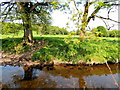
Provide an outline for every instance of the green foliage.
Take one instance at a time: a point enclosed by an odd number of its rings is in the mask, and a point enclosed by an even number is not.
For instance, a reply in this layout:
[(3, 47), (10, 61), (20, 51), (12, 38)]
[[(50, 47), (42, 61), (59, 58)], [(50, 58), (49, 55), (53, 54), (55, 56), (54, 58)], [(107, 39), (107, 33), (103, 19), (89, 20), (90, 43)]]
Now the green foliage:
[(75, 31), (71, 31), (70, 34), (72, 35), (76, 35), (76, 32)]
[(99, 34), (97, 35), (101, 37), (102, 36), (106, 36), (107, 32), (105, 27), (102, 26), (98, 26), (97, 29)]
[(91, 32), (94, 34), (96, 35), (94, 36), (97, 36), (102, 37), (100, 36), (107, 37), (119, 37), (120, 33), (120, 31), (118, 30), (113, 30), (107, 31), (106, 28), (105, 28), (102, 26), (98, 26), (97, 28), (93, 28)]
[(103, 37), (107, 36), (107, 32), (105, 27), (101, 26), (96, 27), (98, 28), (93, 28), (92, 31), (92, 33), (96, 35), (96, 36)]
[(49, 61), (53, 59), (56, 60), (75, 63), (82, 62), (84, 62), (88, 64), (99, 63), (105, 63), (107, 61), (116, 62), (116, 58), (117, 60), (119, 56), (118, 55), (118, 42), (114, 40), (111, 41), (107, 40), (103, 40), (99, 41), (91, 40), (87, 39), (86, 41), (82, 42), (81, 43), (78, 39), (74, 39), (70, 36), (66, 38), (61, 39), (63, 38), (47, 38), (44, 40), (49, 41), (48, 45), (45, 47), (44, 47), (34, 54), (33, 54), (32, 58), (35, 62), (35, 60), (40, 60)]
[(53, 35), (60, 35), (60, 34), (64, 35), (68, 35), (69, 32), (64, 28), (59, 28), (58, 26), (54, 26), (46, 25), (46, 27), (43, 31), (43, 29), (40, 30), (43, 35), (48, 35), (46, 34)]
[(2, 34), (7, 34), (11, 33), (18, 34), (22, 29), (23, 31), (23, 28), (21, 24), (15, 23), (5, 22), (7, 23), (2, 23), (2, 29), (1, 30)]
[(97, 6), (96, 4), (95, 8), (99, 8), (106, 5), (105, 4), (104, 2), (97, 2)]
[(109, 37), (119, 37), (120, 33), (120, 31), (116, 30), (110, 30), (112, 31), (107, 31)]
[(7, 38), (9, 39), (2, 39), (2, 50), (6, 53), (14, 53), (19, 54), (20, 53), (29, 51), (29, 46), (27, 45), (24, 46), (23, 42), (22, 44), (22, 39), (20, 38), (15, 38), (17, 39), (11, 38)]
[(58, 9), (60, 5), (61, 4), (57, 1), (52, 2), (49, 4), (52, 4), (52, 8), (54, 9)]
[(96, 28), (92, 28), (92, 33), (96, 35), (97, 37), (98, 35), (98, 29)]
[[(67, 35), (70, 33), (64, 28), (60, 28), (56, 26), (53, 26), (41, 24), (32, 24), (31, 30), (35, 31), (37, 35), (41, 35), (39, 34), (45, 35), (49, 34), (50, 35)], [(20, 32), (23, 32), (24, 29), (22, 25), (17, 23), (4, 22), (4, 24), (3, 22), (1, 28), (3, 29), (1, 30), (3, 35), (13, 34), (17, 35), (22, 33)]]

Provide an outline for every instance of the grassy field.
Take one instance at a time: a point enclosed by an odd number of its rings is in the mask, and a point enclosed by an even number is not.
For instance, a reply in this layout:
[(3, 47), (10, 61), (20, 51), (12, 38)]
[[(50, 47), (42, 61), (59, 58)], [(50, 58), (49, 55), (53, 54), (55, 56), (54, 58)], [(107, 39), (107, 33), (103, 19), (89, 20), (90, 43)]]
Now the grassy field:
[[(18, 35), (13, 34), (1, 35), (0, 33), (0, 39), (11, 38), (22, 38), (23, 37), (23, 33), (22, 33)], [(43, 36), (38, 35), (35, 33), (32, 35), (36, 38), (37, 36), (37, 38), (42, 37), (52, 37), (65, 38), (70, 36), (70, 35), (41, 35)], [(118, 40), (120, 38), (116, 37), (101, 37), (102, 39), (113, 40)], [(79, 38), (79, 35), (71, 35), (72, 36), (71, 37), (75, 38)]]

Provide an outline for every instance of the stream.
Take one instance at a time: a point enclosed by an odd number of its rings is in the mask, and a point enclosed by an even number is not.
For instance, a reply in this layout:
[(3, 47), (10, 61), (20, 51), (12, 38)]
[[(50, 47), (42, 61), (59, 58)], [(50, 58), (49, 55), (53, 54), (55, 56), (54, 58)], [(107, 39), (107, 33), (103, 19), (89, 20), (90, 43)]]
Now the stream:
[[(33, 68), (31, 70), (27, 71), (24, 70), (26, 69), (21, 66), (12, 66), (8, 65), (4, 66), (0, 66), (0, 84), (1, 84), (3, 88), (118, 88), (115, 84), (113, 77), (114, 77), (116, 81), (119, 85), (120, 87), (120, 64), (109, 64), (110, 67), (112, 71), (112, 75), (110, 72), (107, 66), (105, 64), (103, 65), (84, 66), (84, 65), (79, 66), (61, 65), (55, 66), (51, 68), (46, 67), (41, 70), (39, 67)], [(29, 78), (27, 78), (27, 75), (29, 75)], [(26, 78), (28, 79), (25, 79)], [(32, 79), (29, 79), (30, 78)]]

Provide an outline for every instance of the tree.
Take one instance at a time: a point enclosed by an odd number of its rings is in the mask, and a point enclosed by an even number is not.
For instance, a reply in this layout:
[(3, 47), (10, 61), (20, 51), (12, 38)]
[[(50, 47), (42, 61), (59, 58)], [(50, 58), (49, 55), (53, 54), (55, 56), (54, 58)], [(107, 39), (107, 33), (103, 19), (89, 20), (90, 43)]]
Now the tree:
[[(72, 19), (73, 21), (76, 25), (78, 29), (78, 33), (80, 30), (80, 40), (83, 41), (84, 39), (85, 34), (86, 30), (86, 28), (91, 20), (92, 18), (94, 21), (95, 17), (106, 20), (109, 20), (115, 22), (120, 23), (120, 22), (116, 21), (112, 19), (108, 16), (106, 19), (106, 17), (98, 16), (97, 13), (101, 10), (106, 8), (110, 9), (108, 8), (116, 6), (120, 5), (120, 4), (118, 4), (117, 0), (111, 1), (104, 1), (104, 0), (100, 2), (98, 1), (94, 1), (90, 0), (92, 1), (88, 0), (84, 1), (84, 10), (82, 11), (78, 6), (83, 2), (74, 1), (76, 0), (71, 0), (74, 4), (74, 9)], [(92, 13), (90, 14), (89, 15), (90, 6), (94, 6), (94, 9)]]
[(59, 30), (62, 35), (68, 35), (69, 32), (64, 28), (62, 28)]
[(1, 30), (2, 34), (7, 34), (11, 33), (18, 34), (23, 28), (21, 24), (15, 23), (5, 22), (7, 23), (3, 23), (2, 26)]
[[(3, 5), (2, 10), (3, 8), (1, 15), (2, 13), (3, 21), (6, 19), (8, 22), (8, 19), (13, 20), (22, 20), (24, 29), (24, 39), (25, 43), (32, 42), (33, 42), (33, 36), (31, 26), (32, 22), (36, 21), (37, 22), (39, 18), (41, 21), (42, 22), (45, 20), (45, 22), (48, 21), (49, 16), (47, 19), (44, 19), (46, 16), (47, 18), (46, 14), (49, 14), (46, 9), (49, 9), (47, 8), (49, 4), (48, 2), (30, 2), (32, 0), (28, 0), (30, 1), (28, 2), (16, 2), (12, 0), (9, 2), (2, 2), (1, 5), (2, 7)], [(37, 15), (36, 19), (37, 18), (35, 21), (35, 15), (36, 17)], [(44, 7), (44, 12), (43, 10)], [(41, 13), (42, 12), (44, 13)]]
[(98, 36), (101, 37), (102, 36), (106, 36), (107, 34), (106, 28), (102, 26), (98, 26), (97, 28)]

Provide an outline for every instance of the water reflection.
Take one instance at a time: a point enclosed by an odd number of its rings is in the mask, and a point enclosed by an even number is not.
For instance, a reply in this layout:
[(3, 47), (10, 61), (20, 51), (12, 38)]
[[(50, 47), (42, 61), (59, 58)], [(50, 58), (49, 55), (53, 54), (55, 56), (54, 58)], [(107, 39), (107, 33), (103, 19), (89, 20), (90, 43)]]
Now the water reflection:
[[(97, 88), (114, 88), (112, 87), (117, 88), (117, 85), (116, 87), (111, 74), (106, 74), (108, 75), (95, 75), (84, 77), (84, 80), (87, 82), (86, 85), (88, 88), (94, 88), (92, 87)], [(117, 81), (117, 83), (120, 77), (117, 76), (120, 75), (120, 74), (113, 74), (114, 78), (115, 77)], [(109, 82), (109, 83), (108, 84), (108, 82)]]
[(24, 80), (31, 80), (32, 78), (32, 76), (33, 68), (29, 66), (25, 66), (23, 67), (24, 71)]
[[(47, 68), (45, 68), (42, 70), (34, 68), (26, 67), (28, 68), (24, 67), (24, 68), (20, 66), (19, 68), (19, 66), (13, 67), (15, 66), (10, 66), (6, 65), (8, 66), (0, 66), (1, 69), (2, 67), (2, 80), (0, 83), (4, 84), (11, 88), (19, 88), (17, 87), (24, 88), (86, 88), (84, 87), (91, 88), (117, 88), (112, 78), (111, 74), (106, 66), (107, 65), (89, 66), (55, 66), (53, 70), (47, 70)], [(111, 69), (112, 69), (113, 75), (116, 79), (120, 86), (120, 77), (119, 79), (120, 74), (120, 70), (118, 70), (118, 69), (120, 65), (114, 64), (115, 65), (110, 65)]]
[[(0, 77), (3, 77), (1, 78), (2, 80), (0, 82), (1, 83), (5, 86), (14, 88), (16, 87), (15, 82), (16, 81), (23, 79), (24, 71), (25, 70), (21, 67), (17, 66), (13, 67), (15, 66), (11, 66), (7, 65), (8, 66), (0, 66), (1, 70), (2, 70), (1, 73), (2, 73)], [(7, 85), (5, 85), (5, 84), (6, 84)]]

